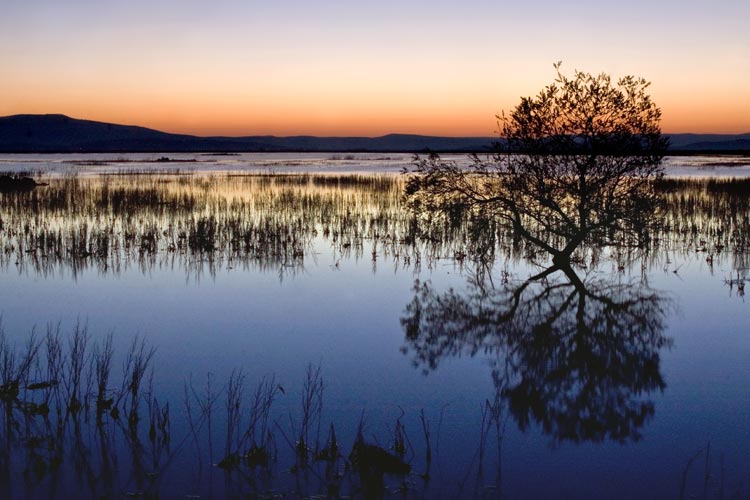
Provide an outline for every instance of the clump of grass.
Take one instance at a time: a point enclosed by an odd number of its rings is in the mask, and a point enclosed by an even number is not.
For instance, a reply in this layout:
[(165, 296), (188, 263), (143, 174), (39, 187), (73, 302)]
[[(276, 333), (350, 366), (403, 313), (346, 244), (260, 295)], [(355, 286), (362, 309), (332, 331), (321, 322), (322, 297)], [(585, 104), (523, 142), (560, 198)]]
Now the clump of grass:
[(655, 187), (661, 192), (670, 193), (692, 191), (700, 191), (713, 194), (740, 195), (750, 195), (750, 178), (724, 177), (708, 177), (706, 178), (663, 178), (655, 182)]
[(87, 325), (77, 322), (69, 339), (67, 369), (63, 371), (62, 382), (66, 395), (67, 409), (70, 415), (74, 417), (81, 411), (89, 393), (87, 381), (84, 377), (84, 371), (88, 365), (87, 353), (88, 354), (89, 337)]
[[(194, 444), (196, 448), (199, 462), (199, 468), (202, 468), (203, 454), (201, 450), (201, 440), (199, 435), (204, 425), (207, 427), (208, 454), (208, 460), (211, 465), (213, 462), (213, 422), (214, 408), (220, 395), (215, 389), (210, 372), (206, 378), (205, 388), (200, 392), (196, 389), (191, 377), (189, 381), (185, 383), (184, 390), (184, 403), (187, 415), (190, 432)], [(195, 402), (197, 408), (193, 407)]]
[(308, 367), (306, 378), (303, 387), (301, 402), (301, 421), (298, 428), (290, 412), (289, 418), (292, 435), (297, 437), (294, 443), (284, 434), (285, 439), (295, 452), (297, 462), (294, 469), (298, 470), (307, 466), (309, 458), (317, 453), (320, 449), (320, 435), (324, 385), (319, 364), (316, 368), (311, 363)]
[(132, 435), (136, 433), (139, 420), (139, 408), (141, 401), (144, 380), (147, 372), (151, 367), (150, 365), (155, 352), (155, 348), (147, 348), (145, 340), (134, 337), (124, 363), (123, 369), (124, 375), (123, 382), (118, 400), (118, 405), (121, 400), (127, 417), (128, 425)]
[(109, 387), (113, 356), (113, 348), (112, 344), (113, 338), (111, 332), (101, 345), (96, 344), (93, 355), (94, 359), (96, 394), (95, 398), (96, 416), (97, 424), (101, 425), (103, 416), (107, 412), (113, 411), (115, 399), (111, 395), (111, 391)]
[(267, 468), (276, 455), (274, 437), (270, 430), (270, 412), (276, 396), (284, 393), (283, 387), (277, 383), (274, 376), (263, 377), (253, 393), (249, 407), (244, 407), (242, 402), (244, 394), (245, 376), (241, 371), (233, 371), (228, 382), (226, 390), (226, 407), (227, 417), (225, 451), (225, 457), (219, 462), (218, 466), (228, 470), (235, 469), (244, 463), (251, 468), (260, 467)]

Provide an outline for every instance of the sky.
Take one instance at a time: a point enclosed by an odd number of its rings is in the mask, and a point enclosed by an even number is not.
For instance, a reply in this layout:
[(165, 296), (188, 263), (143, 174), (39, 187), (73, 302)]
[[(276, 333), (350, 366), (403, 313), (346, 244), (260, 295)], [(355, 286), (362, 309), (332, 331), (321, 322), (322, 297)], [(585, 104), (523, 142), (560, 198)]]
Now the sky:
[(651, 80), (650, 94), (662, 111), (662, 131), (670, 133), (750, 133), (750, 0), (634, 0), (629, 2), (536, 0), (392, 1), (280, 0), (261, 2), (254, 0), (120, 0), (0, 0), (0, 116), (25, 113), (61, 113), (78, 118), (145, 126), (165, 131), (203, 135), (381, 135), (392, 132), (458, 136), (489, 136), (497, 133), (496, 114), (516, 106), (521, 96), (535, 95), (555, 78), (554, 62), (563, 61), (562, 71), (606, 72), (615, 77), (631, 74)]

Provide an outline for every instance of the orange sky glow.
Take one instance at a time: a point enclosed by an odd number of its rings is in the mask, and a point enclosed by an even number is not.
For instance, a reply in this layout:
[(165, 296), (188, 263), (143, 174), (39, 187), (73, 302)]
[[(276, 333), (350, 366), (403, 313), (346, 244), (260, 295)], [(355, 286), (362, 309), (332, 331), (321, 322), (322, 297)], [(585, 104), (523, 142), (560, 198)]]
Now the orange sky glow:
[[(632, 8), (652, 9), (649, 17), (588, 2), (560, 12), (553, 2), (538, 1), (524, 7), (500, 9), (480, 0), (469, 2), (474, 8), (459, 9), (449, 2), (416, 2), (400, 11), (397, 3), (381, 2), (368, 8), (324, 1), (315, 10), (297, 2), (275, 7), (252, 2), (221, 1), (209, 10), (198, 2), (162, 1), (150, 4), (137, 0), (128, 8), (113, 2), (66, 1), (11, 2), (0, 24), (0, 115), (31, 113), (61, 113), (78, 118), (144, 126), (165, 131), (201, 135), (380, 135), (392, 132), (458, 136), (487, 136), (496, 134), (495, 113), (512, 108), (521, 96), (535, 94), (554, 79), (553, 62), (563, 59), (563, 69), (643, 76), (652, 82), (651, 95), (663, 113), (663, 132), (750, 133), (750, 33), (740, 20), (750, 18), (750, 7), (736, 2), (717, 10), (704, 1), (652, 7), (648, 2), (634, 2)], [(546, 12), (530, 21), (530, 12)], [(403, 13), (423, 16), (403, 19)]]

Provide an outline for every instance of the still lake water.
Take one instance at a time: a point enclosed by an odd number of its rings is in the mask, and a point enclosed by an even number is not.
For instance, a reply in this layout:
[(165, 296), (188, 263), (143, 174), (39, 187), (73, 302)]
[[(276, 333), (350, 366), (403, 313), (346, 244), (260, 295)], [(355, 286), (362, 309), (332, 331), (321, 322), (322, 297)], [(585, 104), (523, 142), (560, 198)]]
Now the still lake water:
[[(29, 384), (50, 381), (46, 361), (34, 361), (18, 396), (5, 399), (1, 490), (7, 497), (154, 496), (172, 498), (267, 494), (294, 496), (333, 493), (360, 495), (374, 491), (347, 463), (360, 426), (365, 441), (398, 456), (400, 436), (406, 436), (402, 461), (412, 466), (409, 475), (386, 473), (380, 494), (432, 498), (673, 498), (750, 492), (750, 331), (744, 294), (750, 238), (748, 192), (714, 185), (705, 178), (748, 177), (750, 160), (719, 157), (667, 158), (668, 175), (700, 177), (703, 181), (678, 183), (670, 193), (665, 226), (644, 255), (629, 249), (586, 250), (575, 271), (586, 287), (576, 287), (561, 272), (523, 289), (525, 279), (543, 269), (546, 261), (493, 225), (410, 215), (401, 204), (402, 179), (394, 174), (410, 163), (409, 155), (165, 155), (182, 162), (153, 162), (162, 155), (2, 155), (0, 171), (32, 171), (49, 184), (29, 193), (0, 193), (0, 311), (7, 344), (4, 353), (16, 348), (18, 361), (32, 329), (40, 339), (59, 325), (64, 350), (77, 323), (88, 329), (87, 367), (111, 333), (114, 362), (106, 394), (117, 400), (126, 354), (136, 336), (155, 349), (150, 396), (141, 395), (140, 426), (134, 431), (107, 413), (101, 426), (79, 414), (61, 418), (71, 430), (49, 438), (50, 426), (19, 402), (50, 402), (72, 390), (70, 381), (34, 391)], [(230, 473), (211, 465), (246, 452), (250, 442), (226, 431), (228, 380), (241, 369), (245, 379), (241, 435), (248, 426), (252, 390), (265, 377), (278, 386), (262, 440), (276, 460), (266, 468), (242, 464)], [(300, 459), (293, 449), (305, 427), (302, 395), (322, 378), (322, 398), (314, 400), (306, 442), (311, 454), (327, 445), (332, 424), (344, 458), (334, 461)], [(153, 397), (170, 408), (169, 444), (160, 446), (149, 431)], [(96, 373), (85, 368), (79, 392), (81, 402), (96, 395)], [(209, 419), (196, 417), (211, 394), (217, 397)], [(503, 317), (523, 287), (510, 323)], [(429, 427), (431, 457), (428, 461), (424, 427)], [(2, 396), (13, 377), (3, 374)], [(591, 333), (586, 339), (576, 336), (583, 326)]]

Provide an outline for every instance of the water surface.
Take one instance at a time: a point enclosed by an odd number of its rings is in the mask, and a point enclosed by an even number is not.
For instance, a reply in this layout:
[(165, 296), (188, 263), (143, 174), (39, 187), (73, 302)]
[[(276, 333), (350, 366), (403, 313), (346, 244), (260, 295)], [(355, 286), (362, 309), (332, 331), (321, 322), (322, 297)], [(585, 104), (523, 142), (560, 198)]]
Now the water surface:
[[(559, 270), (528, 283), (552, 264), (490, 220), (411, 215), (402, 205), (400, 169), (411, 160), (407, 155), (168, 155), (187, 162), (153, 162), (153, 155), (3, 155), (0, 169), (38, 172), (47, 184), (27, 193), (0, 194), (0, 299), (7, 354), (15, 349), (17, 368), (32, 329), (43, 344), (17, 397), (6, 392), (6, 425), (3, 487), (12, 497), (72, 492), (85, 483), (88, 496), (138, 494), (167, 496), (278, 493), (290, 494), (367, 493), (436, 497), (577, 498), (650, 498), (747, 493), (750, 399), (745, 382), (750, 375), (745, 296), (749, 219), (746, 184), (726, 182), (726, 176), (746, 176), (744, 159), (670, 158), (666, 170), (676, 177), (723, 177), (724, 182), (676, 180), (665, 189), (668, 204), (649, 246), (582, 250), (571, 276)], [(46, 332), (60, 330), (60, 349), (69, 352), (76, 323), (89, 334), (85, 366), (95, 366), (111, 333), (113, 360), (106, 395), (115, 396), (128, 387), (126, 357), (136, 336), (155, 350), (141, 392), (137, 423), (130, 425), (127, 396), (120, 399), (121, 417), (103, 411), (97, 424), (97, 375), (84, 368), (78, 390), (68, 382), (33, 390), (31, 384), (49, 381)], [(253, 437), (277, 459), (266, 467), (248, 465), (249, 441), (227, 431), (227, 398), (239, 369), (245, 378), (240, 427), (248, 429), (255, 386), (274, 377), (267, 432)], [(410, 474), (383, 474), (383, 485), (373, 485), (353, 470), (351, 453), (360, 429), (364, 440), (410, 464)], [(59, 433), (55, 418), (55, 397), (68, 408), (72, 392), (89, 408), (59, 416), (69, 430)], [(343, 456), (337, 460), (322, 460), (319, 453), (329, 445), (332, 424)], [(306, 434), (303, 399), (323, 380), (322, 399), (314, 398)], [(169, 403), (169, 441), (160, 441), (158, 417)], [(235, 453), (246, 461), (229, 473), (214, 465)], [(19, 402), (51, 403), (46, 419)], [(210, 427), (201, 406), (215, 396)], [(294, 449), (303, 434), (306, 438), (305, 462)], [(9, 389), (13, 371), (4, 371), (3, 388)]]

